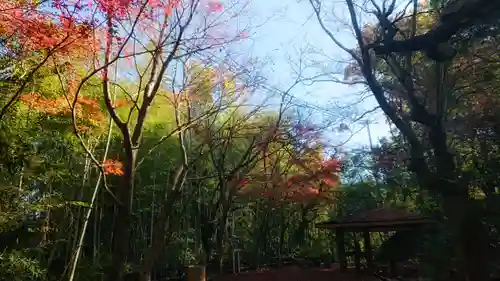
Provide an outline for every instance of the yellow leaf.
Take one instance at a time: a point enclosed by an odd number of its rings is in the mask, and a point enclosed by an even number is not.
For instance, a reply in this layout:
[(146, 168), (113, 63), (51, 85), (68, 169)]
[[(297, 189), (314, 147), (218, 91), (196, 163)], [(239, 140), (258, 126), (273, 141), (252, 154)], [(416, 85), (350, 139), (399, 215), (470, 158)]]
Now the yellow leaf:
[(233, 79), (226, 79), (224, 82), (224, 87), (227, 91), (227, 92), (231, 94), (234, 93), (236, 88), (235, 83)]

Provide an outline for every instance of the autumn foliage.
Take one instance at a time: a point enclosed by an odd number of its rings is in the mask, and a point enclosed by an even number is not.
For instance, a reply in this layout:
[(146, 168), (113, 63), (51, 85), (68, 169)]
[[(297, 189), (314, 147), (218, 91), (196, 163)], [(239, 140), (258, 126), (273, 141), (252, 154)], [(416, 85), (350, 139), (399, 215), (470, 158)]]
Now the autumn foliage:
[(9, 50), (26, 54), (27, 53), (36, 51), (51, 52), (56, 56), (75, 56), (84, 57), (96, 51), (97, 42), (92, 37), (90, 24), (83, 22), (77, 22), (75, 18), (66, 13), (59, 13), (55, 14), (45, 11), (38, 10), (36, 4), (28, 4), (25, 2), (21, 4), (6, 1), (0, 4), (0, 36), (7, 38), (15, 38), (15, 40), (7, 40), (5, 46)]
[[(29, 93), (21, 96), (20, 98), (21, 102), (33, 110), (50, 115), (57, 116), (69, 116), (72, 114), (72, 110), (71, 110), (73, 99), (64, 96), (56, 98), (48, 98), (39, 93)], [(79, 97), (75, 106), (76, 117), (83, 121), (97, 127), (102, 125), (105, 120), (105, 116), (101, 109), (99, 103), (96, 99)]]
[(104, 172), (105, 175), (112, 175), (123, 176), (124, 174), (123, 168), (123, 164), (119, 161), (118, 160), (108, 159), (102, 165)]
[[(290, 135), (287, 137), (295, 140), (296, 150), (289, 154), (289, 160), (287, 165), (293, 169), (283, 174), (269, 176), (265, 173), (254, 172), (241, 179), (237, 182), (238, 193), (241, 197), (249, 199), (262, 199), (275, 201), (304, 202), (311, 202), (312, 200), (327, 199), (330, 197), (330, 192), (339, 184), (339, 174), (341, 171), (341, 164), (339, 160), (335, 158), (325, 160), (320, 148), (318, 131), (312, 126), (296, 125), (288, 133), (281, 129), (274, 128), (270, 129), (268, 133), (264, 135), (263, 140), (257, 144), (258, 149), (264, 154), (271, 153), (270, 145), (274, 140), (282, 141), (285, 135)], [(264, 157), (268, 162), (272, 162), (269, 157)], [(312, 142), (313, 139), (317, 141)]]
[(272, 200), (282, 200), (296, 202), (301, 202), (324, 198), (325, 199), (330, 195), (327, 193), (339, 183), (340, 164), (338, 160), (333, 159), (324, 162), (319, 169), (309, 174), (303, 173), (294, 175), (287, 177), (285, 176), (276, 178), (269, 181), (258, 175), (249, 175), (238, 182), (239, 194), (244, 197), (251, 198), (258, 198)]

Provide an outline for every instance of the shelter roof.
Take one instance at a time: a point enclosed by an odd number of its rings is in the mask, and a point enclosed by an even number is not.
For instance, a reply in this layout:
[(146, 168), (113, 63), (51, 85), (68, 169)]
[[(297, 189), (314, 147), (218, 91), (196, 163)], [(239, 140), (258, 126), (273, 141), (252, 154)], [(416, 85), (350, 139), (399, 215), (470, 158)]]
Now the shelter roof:
[(415, 212), (410, 212), (401, 208), (378, 208), (370, 210), (355, 213), (339, 218), (341, 219), (332, 220), (316, 224), (316, 228), (329, 229), (333, 229), (340, 228), (349, 231), (360, 231), (364, 230), (375, 231), (382, 231), (397, 230), (431, 223), (433, 221), (428, 218), (422, 216)]

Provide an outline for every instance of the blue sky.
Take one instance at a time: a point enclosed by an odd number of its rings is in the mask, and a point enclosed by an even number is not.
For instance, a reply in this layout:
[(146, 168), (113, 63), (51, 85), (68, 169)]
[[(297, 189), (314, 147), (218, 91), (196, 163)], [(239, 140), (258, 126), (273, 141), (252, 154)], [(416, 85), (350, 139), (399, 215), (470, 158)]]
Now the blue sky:
[[(321, 64), (322, 68), (332, 71), (342, 72), (344, 66), (337, 64), (335, 60), (347, 61), (350, 57), (332, 42), (320, 27), (307, 0), (219, 0), (229, 7), (228, 1), (239, 3), (249, 1), (249, 6), (245, 9), (246, 13), (237, 17), (240, 26), (259, 26), (249, 31), (250, 37), (247, 43), (241, 44), (243, 53), (267, 61), (264, 72), (267, 76), (270, 84), (281, 89), (286, 89), (292, 84), (296, 76), (290, 65), (299, 61), (299, 53), (310, 52), (306, 56)], [(296, 99), (296, 103), (309, 105), (313, 109), (315, 122), (328, 122), (333, 120), (337, 125), (343, 122), (348, 124), (353, 132), (357, 132), (345, 146), (352, 147), (369, 144), (368, 133), (364, 123), (353, 124), (348, 120), (343, 120), (346, 116), (346, 110), (339, 109), (339, 105), (351, 104), (360, 99), (359, 92), (363, 90), (358, 87), (344, 85), (337, 83), (331, 82), (306, 86), (302, 85), (295, 88), (292, 94)], [(381, 112), (377, 112), (368, 116), (373, 141), (389, 134), (389, 128)], [(356, 46), (350, 30), (340, 29), (338, 23), (329, 24), (339, 40), (347, 46)], [(354, 107), (349, 108), (349, 112), (359, 114), (372, 109), (377, 105), (374, 98), (370, 97)], [(328, 132), (333, 144), (344, 143), (351, 134), (344, 133)], [(338, 1), (335, 5), (336, 15), (345, 15), (345, 9), (343, 1)], [(309, 67), (307, 75), (316, 75), (318, 68)], [(311, 49), (323, 55), (314, 55), (310, 53)]]
[[(239, 15), (237, 20), (242, 25), (259, 26), (249, 31), (250, 39), (245, 44), (241, 44), (243, 53), (268, 61), (264, 70), (270, 84), (281, 89), (286, 89), (292, 84), (296, 76), (291, 64), (298, 62), (300, 58), (299, 54), (307, 53), (304, 58), (311, 58), (328, 71), (337, 71), (342, 72), (343, 66), (336, 62), (340, 60), (345, 61), (349, 60), (349, 56), (335, 45), (320, 27), (310, 5), (308, 0), (220, 0), (227, 5), (228, 1), (240, 3), (244, 1), (250, 1), (245, 14)], [(294, 88), (292, 94), (296, 99), (296, 103), (308, 105), (314, 113), (314, 122), (328, 122), (333, 120), (337, 125), (343, 122), (349, 124), (352, 132), (357, 132), (345, 146), (352, 147), (368, 144), (368, 133), (364, 124), (359, 123), (353, 124), (348, 120), (344, 120), (347, 116), (346, 110), (340, 110), (339, 106), (350, 104), (360, 99), (359, 93), (364, 89), (330, 82), (311, 85), (302, 85)], [(368, 116), (373, 142), (389, 134), (389, 128), (381, 112), (376, 112)], [(348, 47), (354, 47), (355, 43), (352, 35), (347, 28), (339, 29), (340, 23), (327, 23), (341, 42)], [(369, 97), (354, 107), (349, 108), (350, 115), (360, 114), (377, 106), (373, 97)], [(328, 132), (333, 144), (344, 143), (351, 134)], [(335, 5), (336, 15), (345, 16), (346, 12), (343, 1), (337, 1)], [(309, 67), (306, 74), (311, 76), (317, 74), (318, 68)], [(310, 52), (315, 50), (316, 54)]]
[[(273, 60), (265, 68), (270, 83), (283, 89), (293, 84), (294, 72), (291, 68), (291, 63), (299, 61), (299, 53), (305, 49), (310, 51), (311, 47), (325, 54), (315, 56), (314, 60), (323, 64), (323, 68), (333, 71), (342, 70), (342, 66), (332, 60), (347, 60), (348, 56), (332, 42), (320, 27), (307, 0), (298, 1), (292, 0), (251, 0), (249, 13), (255, 24), (266, 22), (261, 26), (252, 30), (252, 43), (247, 47), (253, 56)], [(336, 105), (350, 104), (359, 99), (360, 88), (332, 82), (294, 88), (293, 94), (300, 103), (306, 103), (316, 108), (314, 119), (319, 120), (333, 119), (340, 122), (346, 113), (343, 111), (339, 112)], [(371, 123), (370, 128), (374, 143), (379, 138), (389, 135), (389, 128), (381, 112), (377, 112), (368, 116)], [(368, 144), (368, 133), (363, 124), (353, 124), (350, 128), (354, 131), (359, 131), (349, 142), (346, 146), (350, 147)], [(338, 24), (331, 24), (339, 39), (348, 46), (355, 46), (353, 38), (348, 30), (338, 30)], [(376, 102), (373, 97), (370, 97), (351, 109), (359, 114), (376, 106)], [(344, 142), (347, 138), (347, 134), (341, 134), (329, 133), (333, 142)], [(336, 7), (337, 14), (342, 14), (343, 6)]]

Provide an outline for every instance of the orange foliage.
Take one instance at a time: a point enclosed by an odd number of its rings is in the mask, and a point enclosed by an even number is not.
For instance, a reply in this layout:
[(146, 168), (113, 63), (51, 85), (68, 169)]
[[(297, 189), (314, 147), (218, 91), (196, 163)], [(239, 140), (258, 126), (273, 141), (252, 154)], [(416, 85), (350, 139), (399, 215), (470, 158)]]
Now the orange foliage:
[(125, 106), (129, 104), (129, 101), (126, 99), (118, 99), (114, 102), (113, 107), (114, 109), (119, 108)]
[[(289, 154), (288, 166), (293, 167), (294, 172), (290, 175), (272, 177), (259, 175), (247, 175), (247, 179), (241, 182), (238, 194), (249, 199), (263, 199), (275, 201), (304, 202), (319, 199), (327, 199), (329, 193), (339, 182), (339, 174), (341, 171), (341, 164), (339, 160), (334, 158), (323, 160), (320, 130), (312, 125), (298, 124), (290, 128), (292, 129), (286, 132), (281, 128), (275, 126), (265, 131), (261, 141), (256, 145), (258, 151), (262, 152), (266, 159), (270, 143), (280, 140), (280, 136), (290, 134), (295, 141), (295, 150)], [(272, 159), (266, 163), (273, 163)]]
[[(275, 201), (277, 200), (295, 202), (307, 202), (318, 199), (326, 199), (329, 188), (336, 186), (339, 182), (340, 162), (336, 159), (331, 159), (317, 165), (319, 168), (315, 171), (309, 173), (297, 174), (286, 179), (282, 177), (271, 181), (269, 179), (265, 182), (257, 183), (258, 176), (249, 177), (239, 181), (238, 186), (239, 190), (238, 195), (249, 199), (263, 199)], [(257, 184), (257, 187), (251, 184)], [(251, 180), (248, 178), (254, 178)]]
[[(67, 116), (71, 114), (71, 107), (65, 97), (60, 97), (55, 99), (47, 98), (38, 93), (29, 93), (21, 96), (20, 99), (22, 103), (26, 105), (31, 109), (50, 115), (54, 115)], [(75, 108), (77, 117), (84, 121), (88, 122), (95, 126), (98, 126), (102, 124), (105, 118), (98, 102), (94, 99), (79, 97)], [(69, 102), (73, 102), (71, 96), (69, 97)]]
[(0, 4), (0, 36), (16, 38), (12, 40), (7, 41), (5, 45), (9, 49), (21, 46), (23, 52), (42, 51), (50, 51), (55, 49), (54, 55), (67, 56), (67, 55), (76, 56), (83, 58), (87, 57), (89, 53), (95, 52), (98, 45), (91, 35), (91, 29), (88, 24), (80, 23), (76, 23), (74, 19), (68, 16), (58, 15), (57, 16), (48, 12), (42, 12), (36, 9), (33, 5), (27, 4), (18, 4), (6, 2)]
[(82, 125), (83, 126), (78, 126), (78, 130), (81, 131), (88, 131), (90, 128), (88, 126)]
[(262, 152), (266, 154), (269, 147), (269, 146), (273, 141), (277, 141), (282, 137), (285, 135), (285, 134), (282, 129), (274, 125), (269, 128), (264, 132), (262, 140), (259, 141), (256, 145), (257, 150)]
[(179, 0), (170, 0), (172, 1), (168, 1), (164, 8), (166, 10), (164, 11), (166, 16), (171, 16), (174, 9), (179, 6), (181, 1)]
[(104, 174), (107, 175), (111, 174), (113, 175), (124, 176), (123, 165), (120, 161), (116, 160), (109, 159), (105, 161), (102, 166), (104, 170)]

